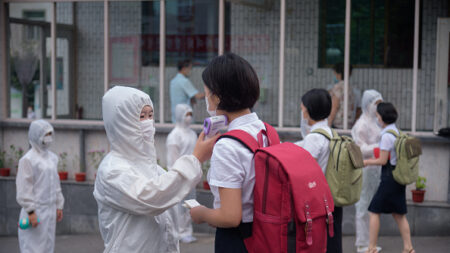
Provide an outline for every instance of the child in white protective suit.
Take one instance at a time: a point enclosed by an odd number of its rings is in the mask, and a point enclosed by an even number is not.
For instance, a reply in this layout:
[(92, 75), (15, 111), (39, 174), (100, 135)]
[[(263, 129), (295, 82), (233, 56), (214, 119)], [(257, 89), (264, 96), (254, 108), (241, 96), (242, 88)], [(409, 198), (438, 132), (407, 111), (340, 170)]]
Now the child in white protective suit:
[[(167, 164), (168, 168), (171, 168), (177, 159), (184, 155), (192, 154), (197, 140), (197, 135), (190, 127), (192, 120), (192, 108), (186, 104), (178, 104), (175, 109), (175, 114), (176, 126), (169, 134), (166, 141), (167, 155)], [(176, 206), (178, 210), (178, 214), (176, 218), (176, 225), (177, 223), (180, 241), (184, 243), (190, 243), (196, 241), (196, 238), (192, 236), (193, 230), (191, 217), (188, 209), (184, 207), (180, 203)], [(195, 188), (187, 195), (186, 199), (195, 199), (196, 195)]]
[[(361, 103), (362, 107), (362, 114), (355, 124), (352, 129), (352, 137), (358, 146), (359, 145), (365, 159), (372, 158), (374, 157), (374, 148), (379, 147), (380, 135), (382, 129), (377, 123), (377, 115), (376, 117), (377, 106), (383, 99), (381, 94), (375, 90), (366, 90), (363, 94)], [(358, 253), (367, 251), (369, 244), (369, 218), (368, 207), (377, 189), (380, 182), (381, 166), (377, 165), (370, 165), (363, 168), (363, 182), (360, 200), (355, 204), (356, 212), (355, 216), (356, 230), (356, 240), (355, 244)], [(380, 251), (381, 247), (378, 247), (378, 251)]]
[(31, 123), (28, 135), (31, 148), (19, 161), (18, 172), (16, 179), (16, 200), (22, 208), (20, 212), (19, 220), (28, 218), (32, 227), (25, 229), (18, 229), (18, 235), (20, 250), (22, 253), (35, 252), (54, 252), (56, 221), (61, 221), (63, 217), (64, 198), (62, 194), (59, 178), (57, 171), (58, 157), (48, 149), (53, 140), (54, 130), (50, 123), (44, 120), (36, 120)]
[(186, 155), (179, 158), (167, 172), (157, 165), (156, 152), (154, 142), (155, 127), (153, 117), (153, 103), (148, 95), (134, 88), (115, 86), (104, 95), (102, 104), (104, 125), (111, 149), (100, 164), (95, 182), (94, 195), (98, 205), (98, 215), (100, 231), (104, 242), (105, 248), (104, 252), (120, 253), (125, 252), (149, 252), (156, 253), (179, 252), (178, 237), (173, 218), (176, 213), (173, 206), (185, 198), (200, 180), (202, 175), (200, 163), (210, 158), (216, 137), (204, 141), (204, 133), (201, 134), (192, 155)]

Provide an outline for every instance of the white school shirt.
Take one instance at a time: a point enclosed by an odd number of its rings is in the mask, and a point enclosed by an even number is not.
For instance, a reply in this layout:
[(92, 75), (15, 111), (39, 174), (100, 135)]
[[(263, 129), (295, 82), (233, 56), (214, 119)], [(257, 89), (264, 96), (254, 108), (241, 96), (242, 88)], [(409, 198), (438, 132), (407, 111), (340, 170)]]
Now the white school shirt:
[(322, 129), (326, 131), (332, 137), (332, 132), (328, 124), (327, 119), (315, 123), (311, 128), (310, 132), (305, 138), (302, 142), (297, 142), (296, 144), (302, 147), (306, 150), (315, 158), (322, 170), (324, 174), (325, 174), (330, 152), (329, 149), (329, 140), (324, 136), (318, 133), (311, 133), (317, 129)]
[[(219, 187), (225, 188), (242, 189), (242, 223), (253, 222), (253, 191), (255, 180), (255, 173), (254, 154), (237, 141), (229, 138), (222, 138), (215, 144), (211, 159), (211, 166), (208, 173), (208, 180), (214, 199), (214, 209), (220, 208), (220, 202)], [(235, 119), (229, 124), (228, 131), (235, 130), (242, 130), (248, 133), (257, 139), (257, 134), (265, 128), (264, 124), (258, 117), (256, 113), (251, 113)], [(263, 145), (267, 146), (266, 138)]]
[(391, 165), (395, 166), (397, 161), (395, 147), (395, 142), (396, 138), (393, 134), (386, 132), (389, 130), (393, 130), (398, 133), (400, 132), (394, 123), (393, 124), (387, 125), (381, 132), (381, 138), (379, 148), (380, 146), (380, 150), (384, 150), (389, 152), (390, 154), (390, 161)]

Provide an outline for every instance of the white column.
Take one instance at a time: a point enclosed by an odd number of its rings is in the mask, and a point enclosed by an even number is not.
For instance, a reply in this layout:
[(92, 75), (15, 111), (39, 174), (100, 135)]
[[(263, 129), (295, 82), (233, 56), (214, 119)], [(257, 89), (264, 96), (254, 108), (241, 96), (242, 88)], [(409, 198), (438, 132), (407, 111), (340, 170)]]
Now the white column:
[(351, 0), (347, 0), (346, 2), (346, 6), (345, 29), (345, 44), (344, 67), (344, 114), (343, 127), (344, 129), (348, 129), (348, 106), (349, 84), (349, 77), (350, 55), (350, 36), (351, 14)]
[(52, 112), (51, 119), (54, 120), (56, 119), (57, 110), (56, 109), (57, 105), (56, 92), (56, 42), (56, 2), (52, 2), (52, 10), (51, 31), (51, 85), (52, 107)]
[(109, 4), (108, 0), (104, 0), (104, 93), (108, 92), (109, 86), (109, 82), (110, 70), (109, 65), (110, 67), (109, 46)]
[(160, 49), (159, 74), (160, 83), (159, 96), (159, 105), (160, 123), (164, 123), (164, 100), (165, 66), (165, 38), (166, 34), (165, 29), (166, 28), (165, 21), (165, 0), (160, 0), (160, 44), (159, 51)]
[(417, 100), (417, 83), (418, 69), (419, 37), (419, 29), (420, 7), (420, 0), (415, 0), (415, 11), (414, 34), (414, 53), (413, 58), (414, 56), (413, 63), (413, 78), (412, 101), (412, 113), (411, 132), (414, 133), (416, 132)]
[(222, 55), (224, 52), (225, 34), (224, 30), (225, 20), (225, 0), (219, 0), (219, 23), (218, 32), (219, 30), (218, 39), (218, 55)]
[(283, 127), (283, 121), (284, 101), (284, 61), (285, 57), (284, 53), (285, 49), (285, 18), (286, 0), (281, 0), (280, 17), (280, 49), (279, 56), (279, 92), (278, 115), (278, 127)]

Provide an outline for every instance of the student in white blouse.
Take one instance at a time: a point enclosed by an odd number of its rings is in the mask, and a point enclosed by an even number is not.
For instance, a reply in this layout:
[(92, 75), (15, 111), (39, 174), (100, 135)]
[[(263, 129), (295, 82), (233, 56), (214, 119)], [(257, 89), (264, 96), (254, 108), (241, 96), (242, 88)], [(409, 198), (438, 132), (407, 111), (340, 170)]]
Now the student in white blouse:
[[(241, 235), (248, 232), (253, 220), (253, 189), (255, 178), (253, 154), (236, 140), (224, 138), (216, 142), (211, 159), (211, 165), (208, 175), (208, 181), (214, 196), (214, 208), (210, 209), (203, 206), (196, 207), (191, 209), (191, 216), (194, 222), (199, 223), (205, 222), (216, 228), (215, 252), (247, 252), (243, 240), (245, 236)], [(210, 115), (225, 115), (230, 123), (227, 130), (243, 130), (257, 139), (257, 134), (265, 128), (263, 123), (251, 109), (259, 97), (259, 83), (258, 78), (254, 70), (248, 62), (239, 56), (230, 53), (214, 58), (202, 74), (207, 103), (207, 109)]]
[[(314, 157), (325, 175), (330, 153), (329, 148), (329, 139), (323, 135), (313, 131), (317, 129), (321, 129), (328, 133), (331, 138), (332, 132), (328, 124), (328, 118), (330, 114), (332, 106), (332, 102), (330, 94), (325, 89), (312, 89), (303, 95), (302, 98), (301, 111), (303, 120), (301, 124), (306, 124), (310, 131), (304, 138), (304, 140), (299, 144)], [(341, 226), (342, 222), (342, 207), (335, 206), (333, 214), (334, 220), (334, 237), (327, 237), (327, 253), (335, 252), (340, 253), (342, 252), (342, 230)]]

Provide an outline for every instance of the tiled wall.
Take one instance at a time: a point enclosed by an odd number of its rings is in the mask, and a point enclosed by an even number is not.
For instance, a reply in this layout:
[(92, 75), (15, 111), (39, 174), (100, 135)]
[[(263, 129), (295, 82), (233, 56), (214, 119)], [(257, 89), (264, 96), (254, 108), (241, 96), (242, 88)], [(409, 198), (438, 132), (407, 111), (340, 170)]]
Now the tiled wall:
[(76, 21), (77, 31), (77, 70), (76, 74), (77, 82), (78, 104), (83, 107), (83, 118), (88, 119), (101, 119), (101, 99), (103, 95), (104, 85), (104, 48), (103, 44), (104, 30), (103, 2), (78, 2), (76, 6), (77, 10)]
[[(311, 0), (287, 0), (286, 27), (284, 122), (284, 126), (299, 126), (299, 102), (302, 94), (313, 87), (328, 88), (334, 79), (330, 69), (318, 68), (319, 8), (319, 1)], [(238, 4), (231, 4), (230, 32), (231, 36), (231, 51), (240, 54), (253, 65), (261, 80), (261, 87), (266, 91), (265, 102), (259, 103), (255, 108), (262, 119), (275, 124), (278, 118), (279, 38), (279, 4), (277, 0), (271, 10), (259, 9)], [(101, 95), (103, 91), (103, 10), (102, 3), (79, 3), (77, 20), (79, 40), (78, 49), (78, 101), (85, 109), (85, 118), (101, 118)], [(443, 0), (423, 1), (421, 53), (421, 67), (418, 73), (417, 130), (431, 130), (433, 126), (434, 106), (434, 93), (436, 38), (436, 18), (447, 15), (448, 3)], [(387, 101), (394, 102), (400, 113), (399, 126), (405, 130), (411, 127), (412, 86), (412, 69), (395, 69), (355, 68), (351, 80), (351, 85), (362, 91), (373, 88), (379, 90)], [(111, 8), (110, 15), (119, 18), (111, 18), (111, 34), (121, 34), (128, 33), (136, 35), (140, 33), (140, 12), (138, 4), (126, 3), (114, 3), (115, 5), (124, 4), (123, 8)], [(158, 67), (143, 67), (140, 71), (140, 85), (158, 86)], [(168, 83), (176, 72), (175, 68), (166, 67), (165, 102), (165, 118), (169, 119)], [(202, 67), (193, 72), (191, 79), (198, 89), (202, 89), (201, 73)], [(204, 102), (200, 102), (194, 108), (200, 120), (204, 113)], [(114, 11), (121, 11), (120, 16)]]

